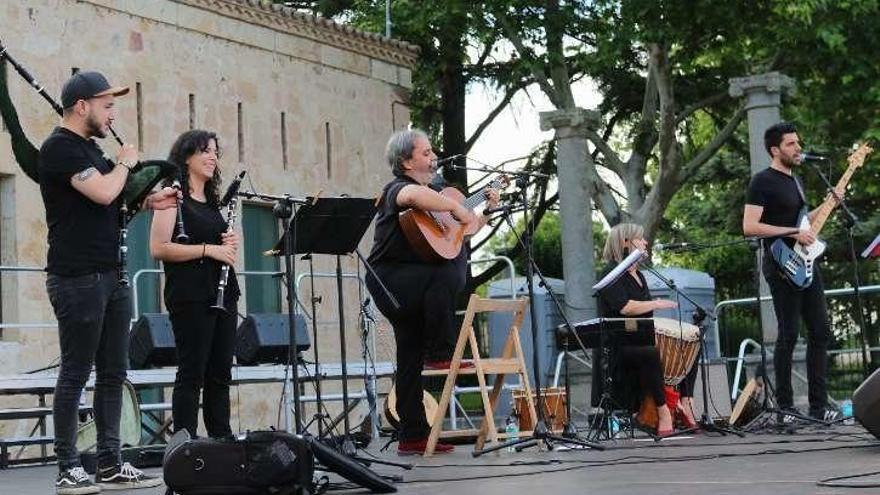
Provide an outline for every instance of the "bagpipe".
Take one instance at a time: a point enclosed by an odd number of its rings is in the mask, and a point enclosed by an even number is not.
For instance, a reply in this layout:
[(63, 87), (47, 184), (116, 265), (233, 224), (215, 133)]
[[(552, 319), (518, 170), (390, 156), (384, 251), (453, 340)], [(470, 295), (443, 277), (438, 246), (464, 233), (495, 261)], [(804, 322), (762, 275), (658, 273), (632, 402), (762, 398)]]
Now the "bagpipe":
[[(164, 180), (173, 181), (179, 178), (180, 171), (176, 164), (163, 160), (146, 160), (138, 162), (128, 176), (122, 192), (119, 197), (120, 205), (119, 276), (121, 285), (128, 285), (128, 275), (126, 270), (127, 236), (127, 225), (142, 208), (146, 198), (158, 184)], [(0, 70), (0, 114), (11, 137), (13, 154), (25, 174), (39, 184), (38, 156), (40, 151), (27, 139), (22, 128), (15, 108), (9, 94), (5, 71)], [(44, 98), (60, 116), (64, 113), (62, 107), (24, 67), (9, 55), (7, 49), (0, 40), (0, 63), (7, 62), (15, 69), (18, 74)], [(111, 126), (110, 131), (121, 147), (123, 141)]]

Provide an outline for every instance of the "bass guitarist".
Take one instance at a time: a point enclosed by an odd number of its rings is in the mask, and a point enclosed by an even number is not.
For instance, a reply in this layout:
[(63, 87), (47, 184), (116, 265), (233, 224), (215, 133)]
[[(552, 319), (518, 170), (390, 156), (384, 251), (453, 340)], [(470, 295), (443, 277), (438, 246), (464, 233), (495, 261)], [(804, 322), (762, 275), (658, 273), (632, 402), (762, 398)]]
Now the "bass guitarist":
[[(777, 403), (780, 409), (798, 413), (794, 408), (791, 381), (792, 355), (798, 336), (799, 319), (803, 319), (807, 332), (807, 363), (809, 415), (821, 420), (835, 419), (836, 411), (828, 410), (826, 389), (827, 371), (827, 348), (829, 337), (829, 325), (823, 281), (818, 265), (814, 265), (812, 282), (804, 288), (797, 287), (788, 280), (773, 260), (770, 250), (771, 239), (765, 239), (762, 270), (770, 289), (778, 323), (778, 337), (774, 354), (774, 362)], [(749, 185), (743, 216), (743, 231), (746, 236), (781, 236), (791, 248), (796, 242), (807, 246), (817, 241), (814, 231), (809, 228), (799, 228), (801, 216), (805, 215), (812, 221), (818, 209), (809, 212), (802, 185), (792, 170), (801, 166), (801, 148), (796, 127), (790, 123), (778, 123), (767, 129), (764, 136), (765, 147), (771, 158), (770, 166), (754, 175)], [(789, 422), (795, 417), (781, 413), (777, 419), (781, 422)]]
[[(422, 403), (423, 393), (421, 374), (423, 368), (441, 369), (448, 368), (457, 337), (457, 330), (454, 319), (455, 304), (466, 283), (467, 248), (462, 249), (456, 258), (433, 263), (424, 261), (408, 241), (399, 222), (400, 214), (410, 208), (439, 212), (449, 212), (472, 232), (486, 224), (487, 218), (475, 214), (458, 202), (440, 194), (428, 186), (436, 171), (436, 158), (429, 139), (423, 131), (415, 129), (395, 132), (387, 143), (386, 158), (394, 178), (384, 187), (380, 197), (373, 245), (369, 259), (377, 275), (399, 302), (399, 308), (395, 308), (373, 275), (367, 277), (366, 284), (378, 308), (393, 326), (396, 343), (397, 372), (395, 378), (398, 414), (400, 418), (398, 455), (416, 455), (424, 452), (430, 430)], [(499, 197), (497, 191), (490, 191), (487, 198), (489, 208), (497, 206)], [(443, 453), (453, 451), (453, 445), (438, 443), (434, 452)]]

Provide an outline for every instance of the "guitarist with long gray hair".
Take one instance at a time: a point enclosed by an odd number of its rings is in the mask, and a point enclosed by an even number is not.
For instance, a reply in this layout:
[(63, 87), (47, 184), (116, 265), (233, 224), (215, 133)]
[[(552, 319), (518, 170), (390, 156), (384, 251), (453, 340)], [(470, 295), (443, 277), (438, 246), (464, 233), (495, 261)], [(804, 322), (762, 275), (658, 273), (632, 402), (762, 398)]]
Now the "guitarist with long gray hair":
[[(367, 276), (366, 284), (378, 308), (393, 326), (396, 344), (397, 369), (395, 379), (399, 420), (398, 455), (416, 455), (424, 452), (430, 430), (423, 405), (422, 369), (448, 369), (457, 336), (454, 320), (455, 303), (465, 285), (467, 249), (462, 249), (455, 258), (434, 262), (426, 261), (409, 242), (400, 224), (400, 214), (411, 208), (432, 212), (449, 212), (461, 223), (477, 230), (486, 224), (486, 218), (475, 214), (462, 204), (428, 187), (436, 172), (436, 156), (427, 135), (422, 131), (414, 129), (395, 132), (386, 145), (386, 158), (394, 178), (384, 187), (379, 199), (374, 241), (369, 260), (379, 277), (400, 304), (396, 309), (371, 273)], [(489, 191), (486, 196), (490, 208), (498, 205), (498, 191)], [(437, 443), (434, 453), (445, 453), (454, 450), (452, 445)]]
[[(809, 211), (802, 184), (793, 173), (794, 169), (801, 166), (801, 148), (796, 128), (793, 124), (784, 122), (773, 125), (764, 132), (765, 147), (771, 158), (770, 166), (754, 175), (749, 184), (743, 218), (743, 231), (746, 236), (777, 236), (784, 240), (771, 248), (773, 239), (765, 239), (762, 271), (770, 288), (778, 324), (778, 337), (774, 354), (774, 362), (777, 403), (780, 409), (798, 413), (794, 408), (791, 381), (792, 355), (798, 336), (799, 319), (803, 319), (807, 330), (807, 363), (809, 415), (820, 420), (834, 419), (836, 412), (827, 408), (827, 348), (829, 337), (829, 324), (823, 283), (818, 264), (811, 265), (812, 281), (800, 281), (801, 287), (793, 281), (790, 273), (784, 272), (775, 260), (773, 251), (795, 248), (795, 242), (808, 247), (817, 242), (816, 235), (809, 225), (802, 223), (802, 217), (813, 220), (819, 208)], [(793, 416), (780, 414), (778, 420), (784, 422), (790, 421)]]

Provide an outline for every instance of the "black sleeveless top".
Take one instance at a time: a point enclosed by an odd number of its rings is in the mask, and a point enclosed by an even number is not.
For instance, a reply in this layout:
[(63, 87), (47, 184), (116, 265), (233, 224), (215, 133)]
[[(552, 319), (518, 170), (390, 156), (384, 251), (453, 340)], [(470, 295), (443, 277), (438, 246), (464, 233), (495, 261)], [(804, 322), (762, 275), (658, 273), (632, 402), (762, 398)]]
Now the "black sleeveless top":
[[(163, 262), (166, 279), (164, 291), (165, 304), (170, 309), (185, 303), (208, 303), (212, 304), (216, 301), (223, 264), (208, 256), (184, 262)], [(189, 243), (194, 245), (209, 244), (221, 245), (221, 234), (227, 230), (227, 223), (218, 209), (207, 204), (188, 197), (183, 202), (182, 208), (185, 231), (189, 237)], [(234, 269), (230, 266), (224, 297), (224, 305), (228, 308), (235, 307), (240, 292)], [(172, 240), (176, 238), (179, 226), (175, 223)]]

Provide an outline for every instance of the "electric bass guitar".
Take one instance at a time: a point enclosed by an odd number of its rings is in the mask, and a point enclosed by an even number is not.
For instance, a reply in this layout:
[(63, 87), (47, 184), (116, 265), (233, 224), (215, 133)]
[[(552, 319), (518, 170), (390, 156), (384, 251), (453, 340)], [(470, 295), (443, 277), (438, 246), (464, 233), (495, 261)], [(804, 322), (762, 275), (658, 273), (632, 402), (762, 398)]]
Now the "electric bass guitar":
[[(437, 262), (454, 259), (460, 254), (465, 237), (477, 233), (461, 223), (449, 212), (425, 211), (416, 208), (412, 208), (400, 213), (398, 220), (405, 236), (412, 247), (425, 262)], [(489, 190), (503, 190), (509, 183), (509, 179), (505, 176), (501, 175), (479, 191), (466, 199), (460, 191), (452, 187), (445, 188), (439, 193), (460, 203), (466, 208), (472, 210), (486, 201)]]
[[(783, 273), (793, 285), (801, 289), (807, 288), (811, 285), (813, 277), (813, 265), (816, 259), (824, 253), (827, 244), (818, 237), (811, 245), (805, 245), (796, 242), (793, 248), (789, 247), (781, 237), (771, 244), (771, 255)], [(810, 229), (818, 236), (827, 219), (837, 204), (836, 198), (830, 192), (818, 210), (812, 224), (805, 213), (802, 214), (798, 224), (800, 229)], [(873, 149), (866, 144), (863, 144), (847, 158), (849, 166), (839, 180), (834, 189), (838, 196), (842, 197), (854, 171), (862, 166), (867, 156)]]

